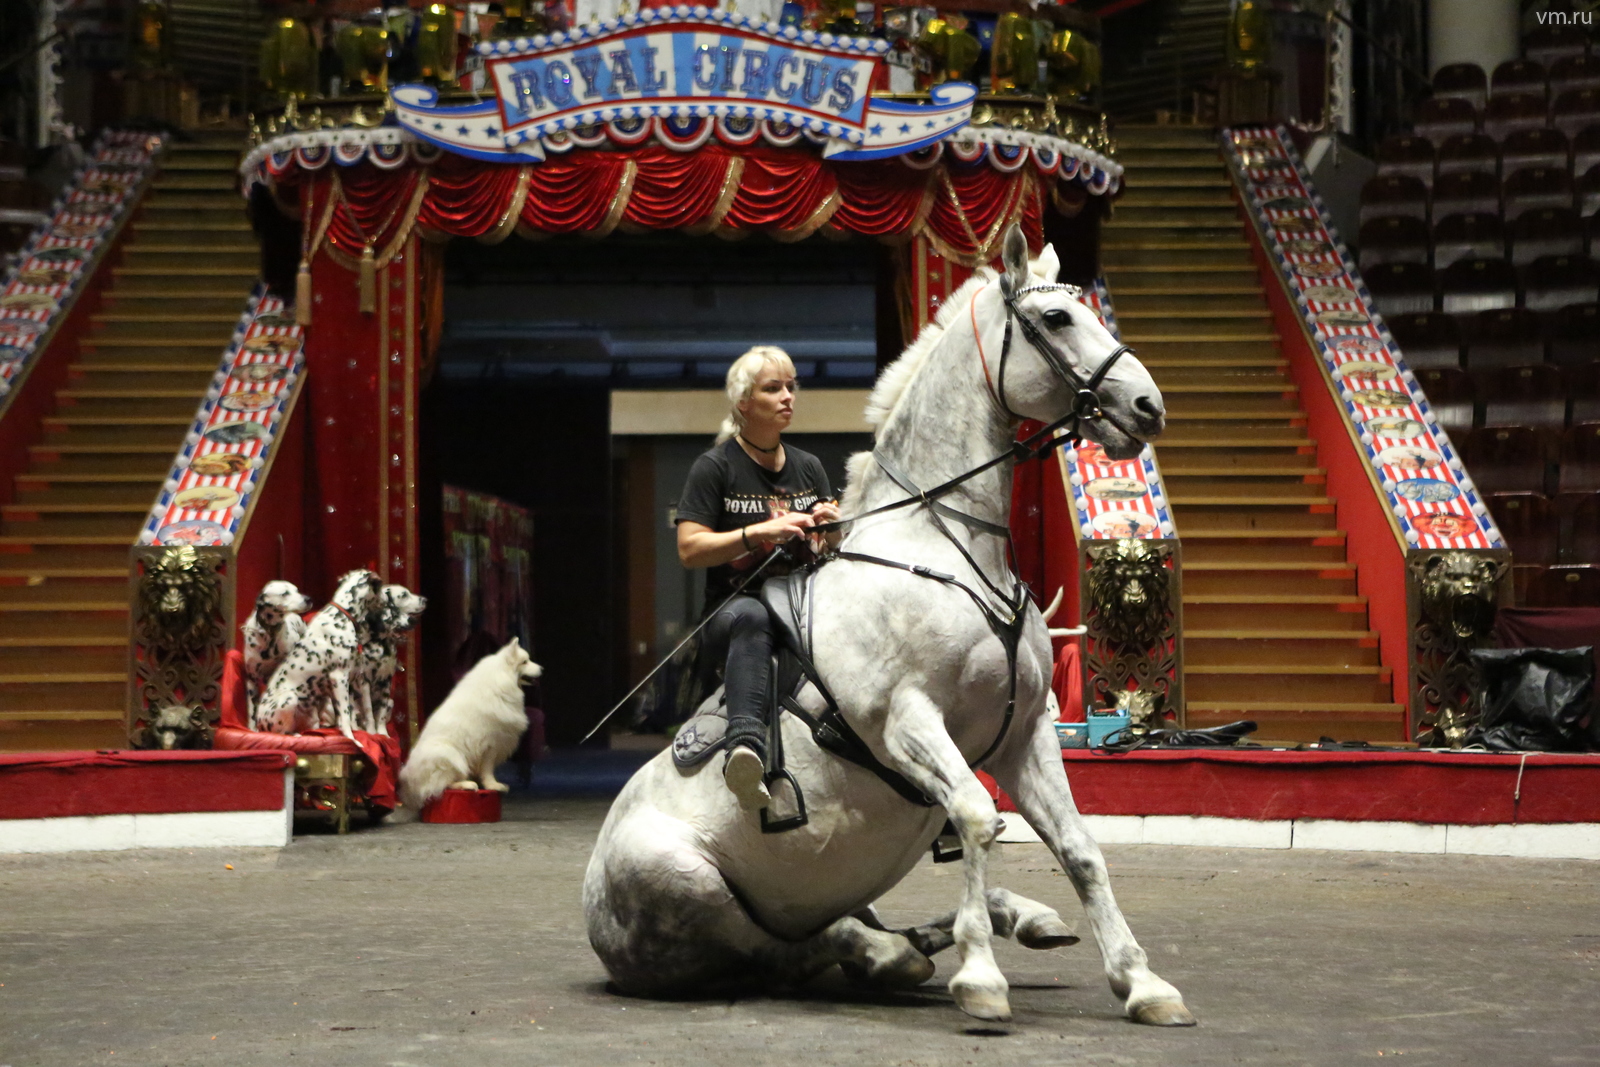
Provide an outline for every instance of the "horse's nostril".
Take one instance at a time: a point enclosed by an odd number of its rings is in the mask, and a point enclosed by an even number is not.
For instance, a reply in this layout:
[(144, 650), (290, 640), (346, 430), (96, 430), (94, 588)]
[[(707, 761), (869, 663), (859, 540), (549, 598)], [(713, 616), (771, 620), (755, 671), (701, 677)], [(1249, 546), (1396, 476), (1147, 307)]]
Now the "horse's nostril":
[(1134, 402), (1134, 406), (1137, 412), (1148, 419), (1155, 420), (1165, 417), (1164, 406), (1150, 395), (1141, 395)]

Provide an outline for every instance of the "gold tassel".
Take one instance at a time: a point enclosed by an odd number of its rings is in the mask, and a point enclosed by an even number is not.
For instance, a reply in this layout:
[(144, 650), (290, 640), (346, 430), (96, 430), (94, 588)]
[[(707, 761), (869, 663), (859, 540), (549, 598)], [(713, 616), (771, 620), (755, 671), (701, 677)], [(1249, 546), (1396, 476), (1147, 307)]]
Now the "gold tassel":
[(302, 259), (299, 266), (296, 281), (295, 308), (295, 320), (299, 326), (310, 326), (312, 319), (312, 280), (308, 260)]
[(377, 300), (376, 263), (372, 246), (370, 244), (364, 247), (360, 260), (359, 271), (359, 311), (363, 313), (375, 313)]

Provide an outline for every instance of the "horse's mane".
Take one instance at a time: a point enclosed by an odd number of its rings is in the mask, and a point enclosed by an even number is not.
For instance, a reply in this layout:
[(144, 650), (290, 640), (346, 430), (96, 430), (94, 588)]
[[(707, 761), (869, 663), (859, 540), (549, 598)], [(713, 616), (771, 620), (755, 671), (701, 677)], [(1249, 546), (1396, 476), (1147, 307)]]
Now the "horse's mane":
[(907, 387), (957, 316), (965, 311), (980, 289), (991, 282), (996, 275), (992, 269), (981, 268), (946, 300), (934, 319), (927, 324), (904, 353), (882, 372), (869, 396), (865, 411), (865, 419), (874, 429), (875, 433), (885, 425), (903, 396)]

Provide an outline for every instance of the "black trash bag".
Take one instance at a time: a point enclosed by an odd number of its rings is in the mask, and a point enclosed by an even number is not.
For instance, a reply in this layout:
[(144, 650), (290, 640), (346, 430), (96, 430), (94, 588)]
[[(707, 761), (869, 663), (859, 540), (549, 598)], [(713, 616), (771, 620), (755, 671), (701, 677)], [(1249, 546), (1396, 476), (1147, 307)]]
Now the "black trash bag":
[(1570, 649), (1522, 648), (1472, 650), (1469, 654), (1484, 681), (1480, 725), (1467, 737), (1467, 744), (1481, 744), (1492, 751), (1583, 751), (1588, 747), (1583, 724), (1591, 709), (1595, 672), (1591, 647)]

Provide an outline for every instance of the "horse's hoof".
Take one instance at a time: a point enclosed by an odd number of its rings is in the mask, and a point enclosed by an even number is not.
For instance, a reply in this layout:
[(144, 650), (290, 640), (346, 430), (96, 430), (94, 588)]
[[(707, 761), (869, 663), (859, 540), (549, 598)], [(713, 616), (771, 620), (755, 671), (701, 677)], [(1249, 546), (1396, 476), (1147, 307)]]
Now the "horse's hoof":
[(968, 1015), (982, 1020), (1004, 1022), (1012, 1019), (1006, 990), (985, 989), (961, 983), (959, 975), (950, 982), (950, 991), (958, 1007)]
[(1175, 1027), (1197, 1026), (1197, 1020), (1181, 1001), (1158, 1001), (1142, 1005), (1132, 1013), (1133, 1021), (1143, 1025)]
[(1015, 940), (1028, 949), (1045, 950), (1067, 947), (1079, 943), (1080, 939), (1058, 915), (1040, 915), (1022, 924), (1015, 932)]
[(883, 990), (908, 990), (921, 985), (931, 978), (936, 970), (936, 965), (925, 954), (908, 944), (902, 944), (899, 949), (870, 954), (865, 962), (850, 960), (840, 960), (840, 968), (853, 985)]

